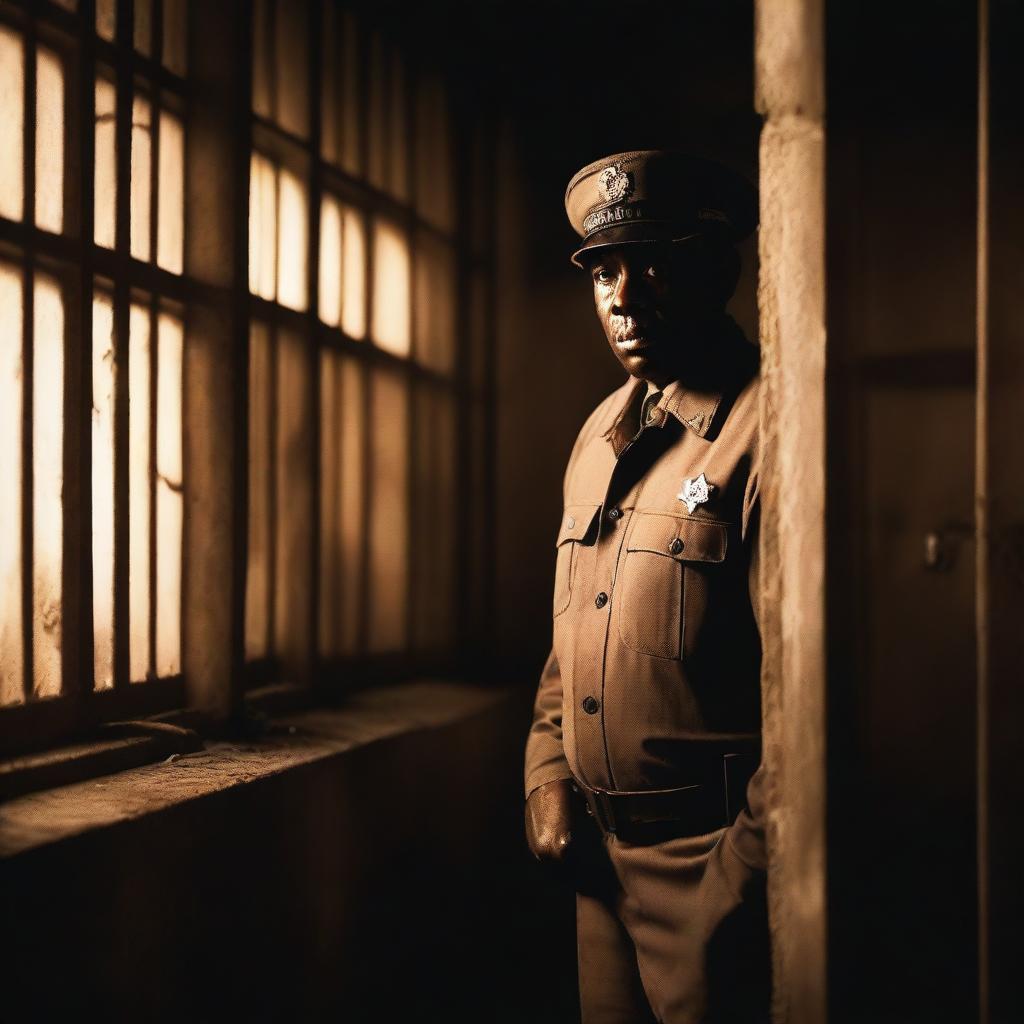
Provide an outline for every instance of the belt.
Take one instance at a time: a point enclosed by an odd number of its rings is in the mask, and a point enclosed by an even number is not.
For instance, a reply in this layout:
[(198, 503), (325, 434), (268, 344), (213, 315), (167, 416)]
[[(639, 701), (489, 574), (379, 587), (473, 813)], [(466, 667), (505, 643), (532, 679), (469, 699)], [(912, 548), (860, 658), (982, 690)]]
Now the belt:
[(617, 792), (594, 789), (577, 781), (573, 787), (586, 799), (587, 809), (603, 833), (631, 839), (702, 835), (730, 825), (744, 804), (746, 784), (756, 767), (755, 759), (745, 754), (728, 754), (723, 756), (720, 778), (678, 788), (629, 792)]

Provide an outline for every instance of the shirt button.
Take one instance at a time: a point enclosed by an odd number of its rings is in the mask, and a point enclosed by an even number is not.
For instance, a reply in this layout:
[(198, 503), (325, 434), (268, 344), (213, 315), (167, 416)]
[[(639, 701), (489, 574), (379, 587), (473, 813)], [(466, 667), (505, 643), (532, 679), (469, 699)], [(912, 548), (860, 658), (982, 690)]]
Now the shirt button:
[(608, 595), (604, 592), (600, 592), (595, 599), (595, 606), (599, 609), (603, 608), (608, 603)]
[(607, 516), (609, 520), (616, 521), (622, 516), (622, 511), (617, 507), (613, 507), (608, 511)]
[(582, 702), (582, 708), (586, 713), (591, 715), (596, 714), (600, 707), (598, 700), (592, 696), (586, 696)]
[(566, 528), (570, 529), (574, 528), (575, 524), (575, 520), (573, 516), (569, 516), (566, 521)]
[(677, 538), (671, 542), (669, 550), (674, 555), (681, 553), (684, 547), (684, 543), (681, 539)]

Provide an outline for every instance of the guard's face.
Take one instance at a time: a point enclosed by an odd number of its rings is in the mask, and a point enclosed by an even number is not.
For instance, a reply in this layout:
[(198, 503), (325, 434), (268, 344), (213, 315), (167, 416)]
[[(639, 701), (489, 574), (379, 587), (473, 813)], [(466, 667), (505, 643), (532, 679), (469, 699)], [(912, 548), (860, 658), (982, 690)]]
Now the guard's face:
[(596, 311), (613, 353), (629, 374), (663, 386), (685, 374), (687, 363), (699, 354), (694, 350), (700, 338), (699, 324), (708, 311), (707, 296), (703, 294), (703, 278), (695, 264), (700, 247), (652, 244), (627, 245), (600, 251), (588, 266), (593, 282)]

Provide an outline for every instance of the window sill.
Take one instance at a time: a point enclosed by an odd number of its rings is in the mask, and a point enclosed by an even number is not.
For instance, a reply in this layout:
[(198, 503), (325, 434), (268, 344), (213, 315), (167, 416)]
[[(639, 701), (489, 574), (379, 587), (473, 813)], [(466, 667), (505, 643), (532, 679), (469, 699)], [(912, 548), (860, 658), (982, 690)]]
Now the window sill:
[(273, 718), (265, 735), (249, 741), (209, 741), (193, 752), (174, 754), (157, 763), (120, 770), (116, 757), (141, 756), (136, 747), (150, 739), (131, 737), (94, 745), (113, 759), (115, 774), (14, 797), (0, 808), (0, 858), (13, 858), (92, 830), (102, 829), (233, 788), (248, 785), (310, 763), (344, 756), (347, 752), (408, 733), (436, 729), (492, 710), (512, 697), (514, 691), (433, 680), (425, 680), (354, 693), (344, 706), (298, 711)]

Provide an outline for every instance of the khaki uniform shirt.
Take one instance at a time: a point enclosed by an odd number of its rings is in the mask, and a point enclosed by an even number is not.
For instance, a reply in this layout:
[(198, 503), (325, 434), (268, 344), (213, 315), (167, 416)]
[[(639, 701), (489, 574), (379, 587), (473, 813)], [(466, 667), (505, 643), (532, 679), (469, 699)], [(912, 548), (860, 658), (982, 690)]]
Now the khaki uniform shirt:
[[(591, 413), (573, 448), (564, 479), (564, 508), (557, 537), (553, 614), (553, 648), (542, 674), (526, 754), (525, 793), (549, 782), (572, 777), (593, 788), (619, 793), (671, 788), (697, 783), (716, 753), (756, 747), (760, 730), (760, 641), (751, 594), (756, 593), (756, 516), (759, 468), (757, 351), (733, 330), (728, 357), (713, 376), (716, 386), (698, 390), (674, 382), (647, 402), (645, 382), (631, 378)], [(763, 866), (763, 837), (757, 820), (761, 804), (759, 771), (747, 792), (751, 806), (734, 828), (733, 844), (751, 867)], [(685, 482), (703, 475), (710, 486), (708, 499), (689, 510), (679, 495)]]

